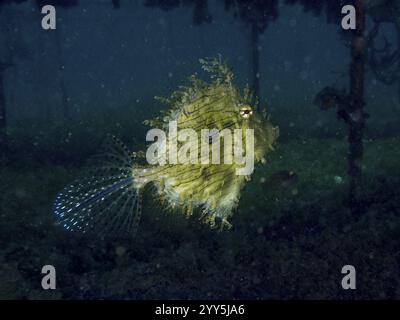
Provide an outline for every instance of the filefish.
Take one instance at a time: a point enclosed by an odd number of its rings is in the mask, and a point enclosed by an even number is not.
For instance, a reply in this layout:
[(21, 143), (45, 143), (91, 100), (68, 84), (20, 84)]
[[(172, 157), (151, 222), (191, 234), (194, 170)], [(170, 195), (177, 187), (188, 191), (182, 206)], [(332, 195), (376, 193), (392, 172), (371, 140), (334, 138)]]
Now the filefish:
[[(196, 73), (189, 78), (189, 84), (181, 87), (168, 98), (156, 98), (168, 106), (160, 116), (144, 122), (152, 128), (161, 128), (171, 138), (171, 122), (176, 124), (177, 132), (188, 129), (198, 135), (198, 140), (188, 144), (178, 139), (176, 148), (190, 153), (191, 161), (183, 163), (161, 163), (149, 164), (143, 151), (131, 152), (116, 138), (106, 146), (107, 150), (95, 160), (96, 164), (93, 171), (89, 171), (86, 178), (76, 180), (59, 193), (55, 201), (54, 208), (58, 223), (68, 230), (79, 230), (83, 232), (127, 232), (132, 235), (136, 232), (141, 216), (141, 196), (146, 186), (151, 184), (155, 199), (159, 199), (167, 211), (174, 211), (190, 216), (197, 211), (200, 220), (213, 228), (231, 228), (229, 220), (238, 206), (241, 191), (246, 182), (250, 180), (252, 173), (236, 174), (244, 165), (234, 161), (215, 163), (212, 152), (205, 159), (200, 146), (210, 144), (212, 151), (220, 151), (220, 158), (225, 160), (226, 150), (237, 150), (239, 146), (248, 144), (247, 136), (232, 141), (223, 137), (224, 147), (215, 143), (218, 149), (213, 149), (215, 140), (220, 140), (212, 135), (206, 136), (202, 135), (204, 129), (217, 129), (219, 133), (228, 130), (244, 131), (250, 129), (254, 134), (254, 162), (265, 162), (266, 156), (272, 151), (279, 132), (277, 127), (273, 126), (265, 110), (260, 111), (252, 105), (253, 95), (248, 85), (241, 91), (234, 85), (232, 69), (219, 57), (212, 59), (200, 59), (201, 67), (209, 77), (208, 81), (201, 80)], [(168, 154), (171, 150), (171, 145), (165, 142), (164, 147), (158, 150), (157, 157), (169, 159)], [(232, 149), (226, 147), (226, 142), (231, 143)], [(196, 156), (201, 157), (202, 162), (196, 161)], [(209, 139), (208, 143), (203, 143), (205, 139)]]

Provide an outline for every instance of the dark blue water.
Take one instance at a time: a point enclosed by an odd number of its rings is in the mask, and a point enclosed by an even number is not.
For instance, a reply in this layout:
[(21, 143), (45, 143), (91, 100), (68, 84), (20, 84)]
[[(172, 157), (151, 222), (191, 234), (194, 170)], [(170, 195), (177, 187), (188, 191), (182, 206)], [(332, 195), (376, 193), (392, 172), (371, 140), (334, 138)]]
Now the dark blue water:
[[(384, 8), (379, 1), (363, 1), (366, 9), (364, 72), (360, 77), (364, 84), (361, 104), (351, 89), (354, 79), (351, 74), (353, 32), (341, 29), (340, 0), (337, 6), (328, 1), (296, 1), (189, 1), (183, 5), (170, 1), (47, 1), (56, 7), (57, 30), (43, 30), (41, 26), (43, 1), (0, 1), (0, 111), (4, 110), (6, 121), (1, 121), (0, 186), (0, 298), (11, 299), (370, 299), (399, 298), (399, 291), (400, 183), (399, 113), (400, 109), (399, 62), (400, 25), (388, 12), (400, 12), (395, 0)], [(149, 186), (142, 196), (141, 219), (135, 238), (116, 231), (110, 235), (96, 229), (89, 234), (64, 230), (53, 211), (54, 201), (63, 188), (88, 172), (92, 158), (104, 148), (104, 142), (110, 134), (121, 140), (130, 151), (146, 150), (146, 121), (169, 109), (153, 97), (169, 95), (181, 85), (187, 85), (189, 76), (195, 73), (207, 80), (198, 59), (219, 55), (232, 67), (237, 87), (259, 83), (259, 109), (266, 108), (273, 124), (279, 127), (280, 135), (265, 164), (257, 164), (251, 180), (241, 192), (240, 203), (230, 221), (232, 228), (220, 232), (200, 222), (198, 213), (188, 218), (181, 214), (172, 214), (157, 202), (157, 192)], [(53, 265), (57, 273), (57, 290), (42, 290), (43, 265)], [(357, 277), (357, 290), (343, 290), (344, 265), (354, 266)], [(361, 173), (356, 185), (357, 195), (352, 194), (352, 153), (361, 144), (364, 149), (354, 163)], [(82, 203), (86, 208), (128, 182), (123, 180)], [(349, 132), (359, 123), (359, 116), (366, 121), (361, 137), (349, 139)], [(318, 100), (317, 96), (326, 86), (334, 93)]]

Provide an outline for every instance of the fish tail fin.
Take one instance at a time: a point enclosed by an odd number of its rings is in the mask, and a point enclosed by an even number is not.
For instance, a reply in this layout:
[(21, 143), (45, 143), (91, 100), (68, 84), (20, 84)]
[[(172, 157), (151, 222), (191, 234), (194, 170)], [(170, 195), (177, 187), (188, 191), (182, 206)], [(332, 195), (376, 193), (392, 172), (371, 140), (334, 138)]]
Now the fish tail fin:
[(66, 186), (57, 196), (54, 205), (54, 212), (57, 218), (57, 222), (69, 231), (80, 231), (84, 233), (113, 234), (119, 235), (123, 234), (132, 235), (136, 233), (141, 218), (141, 192), (142, 186), (138, 186), (133, 168), (134, 158), (120, 141), (111, 136), (112, 142), (111, 146), (108, 139), (106, 152), (101, 157), (96, 157), (97, 164), (88, 171), (93, 173)]

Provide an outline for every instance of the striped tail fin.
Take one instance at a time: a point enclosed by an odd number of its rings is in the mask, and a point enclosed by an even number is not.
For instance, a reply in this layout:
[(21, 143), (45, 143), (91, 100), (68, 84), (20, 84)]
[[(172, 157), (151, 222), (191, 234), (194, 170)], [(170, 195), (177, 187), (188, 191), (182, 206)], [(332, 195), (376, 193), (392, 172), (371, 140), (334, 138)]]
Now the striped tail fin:
[(93, 160), (97, 163), (88, 170), (91, 174), (70, 184), (57, 195), (54, 205), (54, 210), (59, 224), (69, 231), (80, 231), (84, 233), (113, 234), (120, 235), (124, 233), (132, 236), (136, 233), (141, 214), (141, 191), (135, 184), (135, 178), (132, 171), (134, 159), (124, 145), (112, 136), (106, 143), (106, 152)]

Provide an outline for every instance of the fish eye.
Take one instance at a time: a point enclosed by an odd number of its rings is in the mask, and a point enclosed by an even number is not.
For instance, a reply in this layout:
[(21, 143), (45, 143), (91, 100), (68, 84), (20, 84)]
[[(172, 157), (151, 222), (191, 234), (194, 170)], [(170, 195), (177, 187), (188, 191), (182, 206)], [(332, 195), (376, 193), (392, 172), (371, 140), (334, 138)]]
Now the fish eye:
[(243, 106), (240, 110), (239, 114), (241, 114), (239, 115), (245, 119), (248, 119), (253, 113), (253, 111), (251, 107), (249, 106)]

